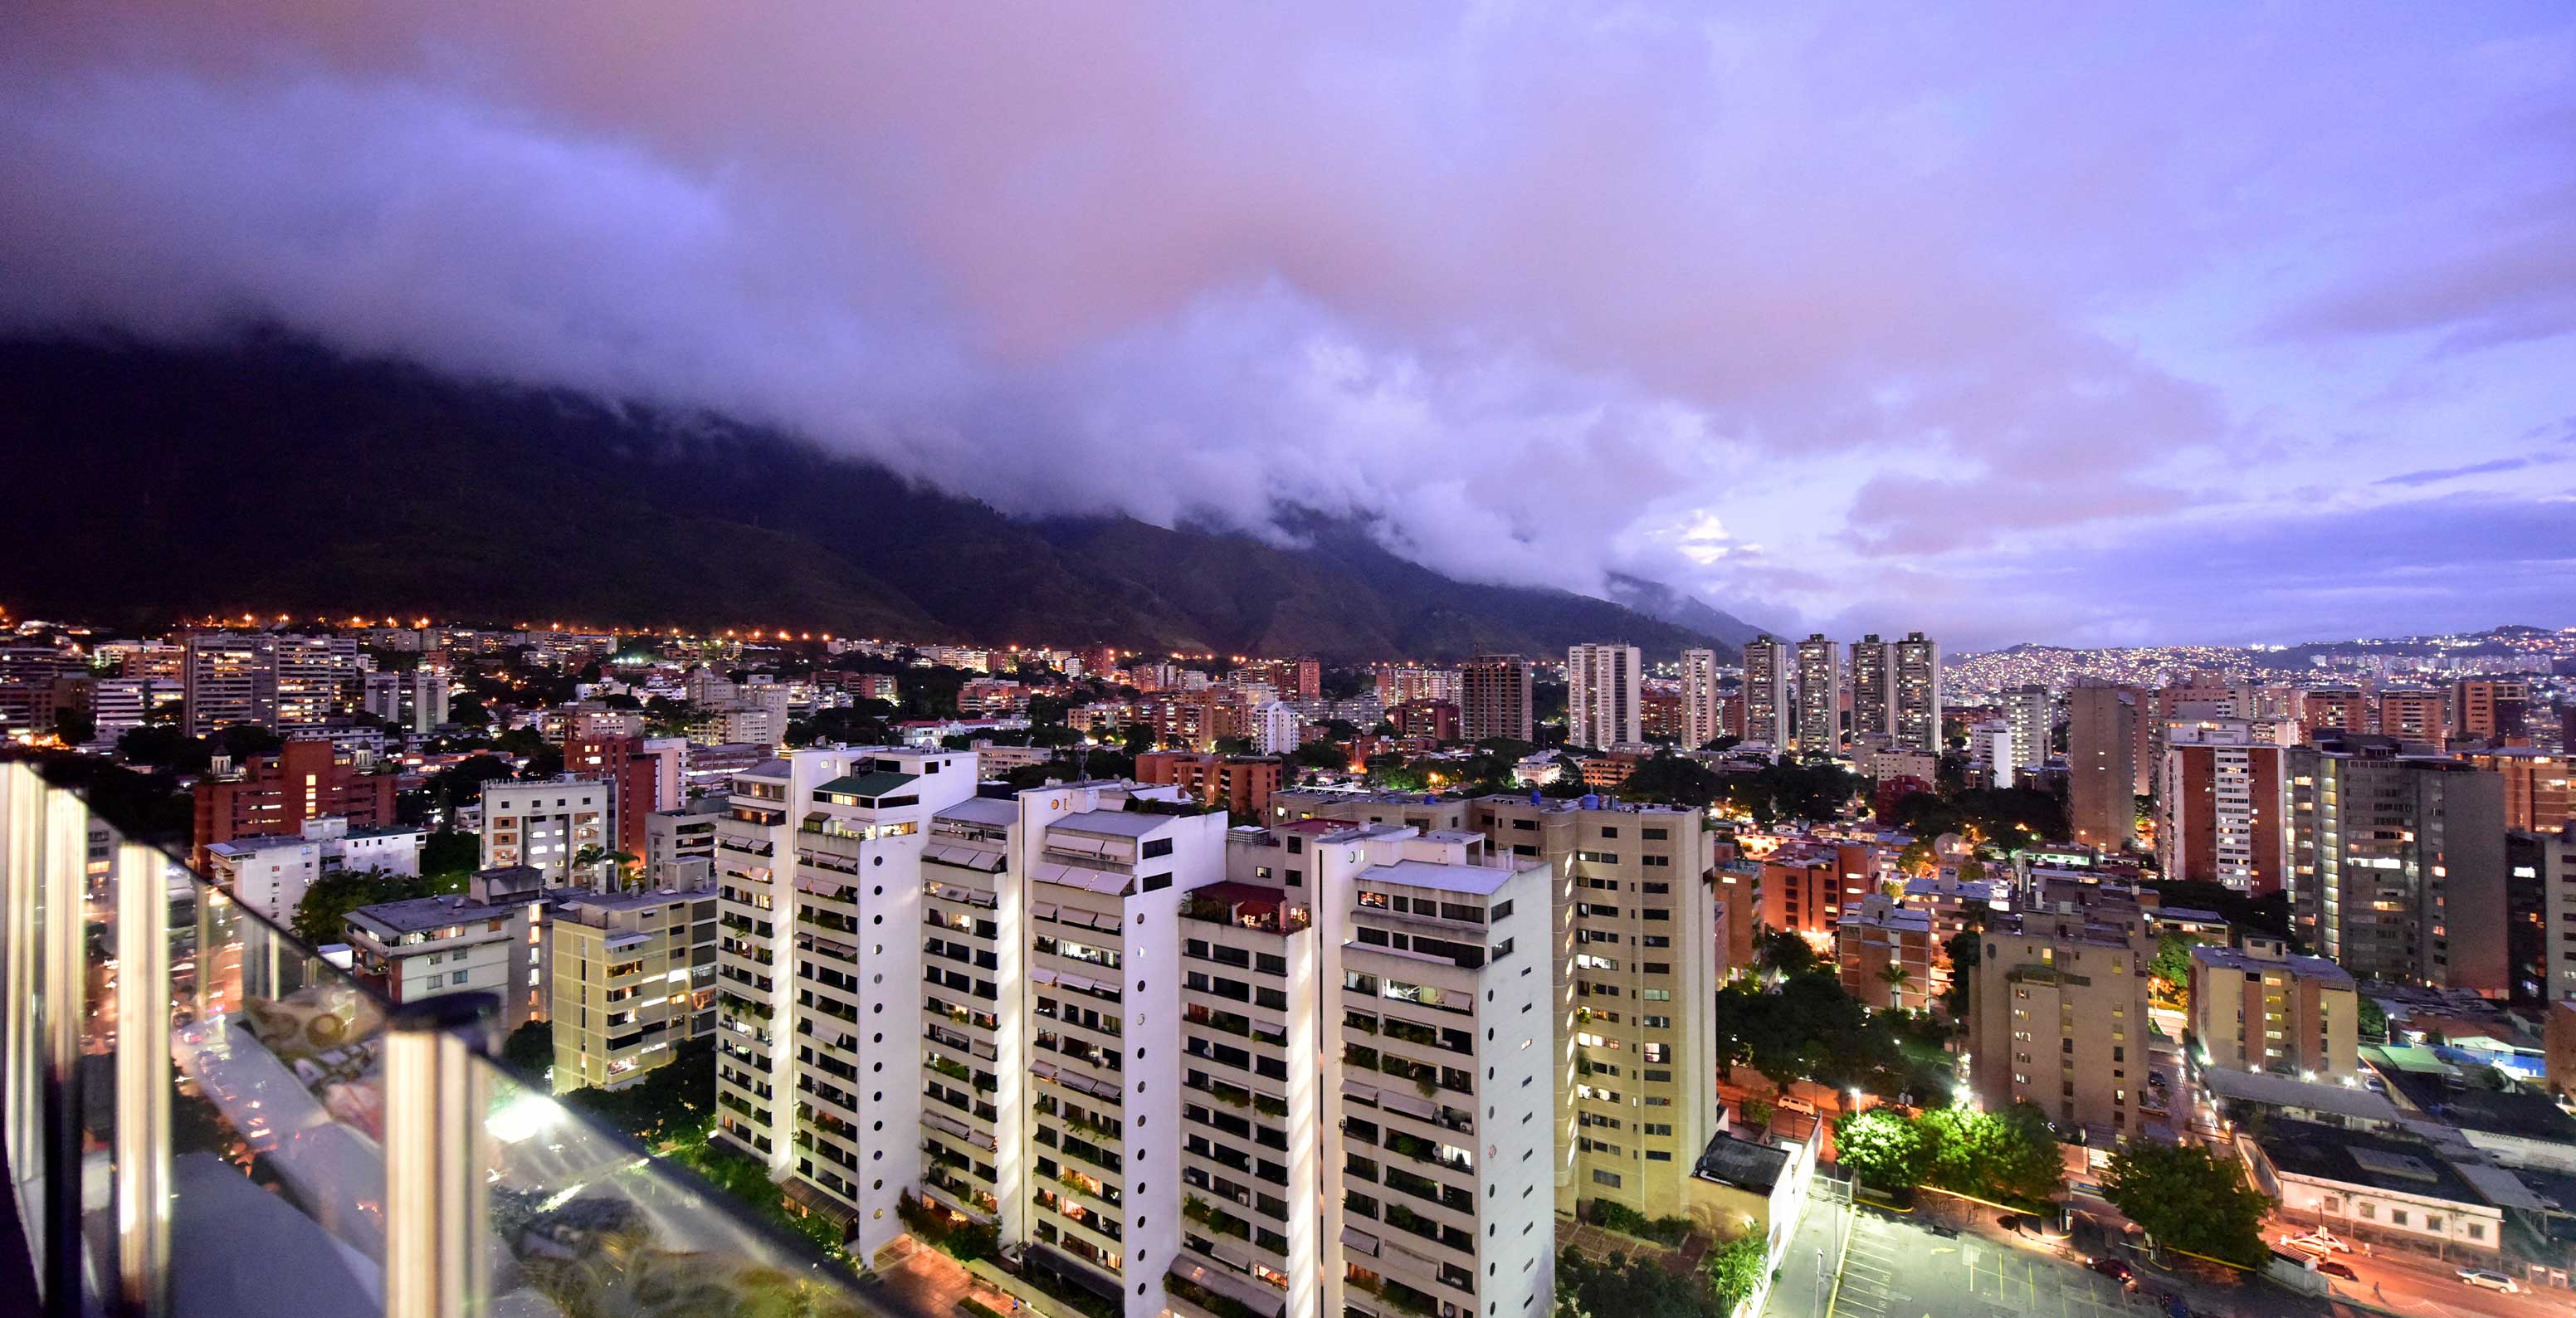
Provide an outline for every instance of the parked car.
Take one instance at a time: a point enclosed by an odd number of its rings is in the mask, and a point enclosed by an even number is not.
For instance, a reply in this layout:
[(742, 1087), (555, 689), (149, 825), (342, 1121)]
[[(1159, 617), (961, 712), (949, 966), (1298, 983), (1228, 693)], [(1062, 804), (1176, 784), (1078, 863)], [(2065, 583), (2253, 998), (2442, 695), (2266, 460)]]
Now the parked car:
[(2282, 1243), (2303, 1252), (2322, 1257), (2330, 1253), (2351, 1253), (2351, 1245), (2321, 1228), (2299, 1236), (2283, 1236)]
[(2357, 1273), (2348, 1265), (2329, 1259), (2321, 1259), (2315, 1263), (2315, 1270), (2326, 1275), (2348, 1281), (2358, 1281)]
[(2520, 1288), (2514, 1279), (2504, 1274), (2488, 1270), (2463, 1268), (2458, 1270), (2458, 1276), (2464, 1283), (2477, 1287), (2507, 1293), (2518, 1293)]
[(2192, 1318), (2192, 1314), (2185, 1301), (2179, 1295), (2165, 1294), (2161, 1301), (2165, 1318)]
[(2131, 1286), (2136, 1285), (2133, 1270), (2125, 1261), (2115, 1258), (2105, 1257), (2091, 1260), (2088, 1265), (2091, 1270)]

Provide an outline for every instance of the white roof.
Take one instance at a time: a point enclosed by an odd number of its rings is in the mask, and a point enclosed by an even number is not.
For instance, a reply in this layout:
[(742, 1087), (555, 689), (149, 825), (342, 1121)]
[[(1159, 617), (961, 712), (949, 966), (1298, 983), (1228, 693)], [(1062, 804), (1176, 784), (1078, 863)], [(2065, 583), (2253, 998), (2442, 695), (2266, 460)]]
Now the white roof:
[(1361, 880), (1388, 883), (1489, 897), (1514, 878), (1519, 871), (1493, 866), (1444, 864), (1417, 860), (1403, 860), (1392, 864), (1373, 866), (1360, 876)]
[(1015, 801), (983, 797), (971, 797), (936, 811), (934, 818), (991, 826), (1007, 826), (1017, 823), (1019, 816), (1018, 807)]
[(1167, 824), (1176, 816), (1117, 810), (1091, 810), (1072, 815), (1053, 822), (1050, 830), (1066, 830), (1108, 836), (1139, 837), (1152, 832)]

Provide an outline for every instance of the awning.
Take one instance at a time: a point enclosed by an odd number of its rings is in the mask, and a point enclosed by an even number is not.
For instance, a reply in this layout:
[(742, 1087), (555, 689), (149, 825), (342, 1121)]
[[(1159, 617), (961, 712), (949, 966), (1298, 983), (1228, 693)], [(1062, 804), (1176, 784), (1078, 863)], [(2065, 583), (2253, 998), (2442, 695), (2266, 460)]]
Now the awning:
[(1174, 1261), (1169, 1270), (1172, 1275), (1205, 1289), (1235, 1300), (1267, 1318), (1284, 1318), (1287, 1297), (1279, 1291), (1233, 1272), (1204, 1265), (1185, 1255)]
[(1051, 985), (1055, 983), (1057, 978), (1057, 972), (1047, 968), (1037, 967), (1029, 969), (1028, 976), (1032, 982), (1042, 985)]
[(1351, 1100), (1372, 1106), (1380, 1105), (1381, 1091), (1375, 1087), (1346, 1077), (1342, 1086), (1344, 1095)]
[(1369, 1257), (1376, 1257), (1379, 1251), (1379, 1241), (1377, 1237), (1353, 1227), (1346, 1226), (1341, 1233), (1341, 1241), (1345, 1246)]

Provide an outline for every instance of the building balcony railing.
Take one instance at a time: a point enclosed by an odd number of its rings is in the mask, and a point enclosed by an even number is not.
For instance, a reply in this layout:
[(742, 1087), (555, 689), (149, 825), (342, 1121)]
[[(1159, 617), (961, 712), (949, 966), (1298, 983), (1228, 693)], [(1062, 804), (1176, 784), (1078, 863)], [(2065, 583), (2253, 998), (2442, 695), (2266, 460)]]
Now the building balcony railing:
[(0, 1310), (53, 1314), (308, 1314), (435, 1318), (481, 1312), (619, 1313), (656, 1288), (713, 1311), (775, 1310), (856, 1318), (879, 1311), (844, 1269), (752, 1218), (687, 1170), (651, 1157), (582, 1118), (490, 1056), (496, 998), (464, 992), (397, 1004), (234, 902), (167, 851), (130, 839), (26, 760), (0, 760), (0, 1130), (11, 1175), (0, 1213), (15, 1213), (27, 1247), (0, 1253)]

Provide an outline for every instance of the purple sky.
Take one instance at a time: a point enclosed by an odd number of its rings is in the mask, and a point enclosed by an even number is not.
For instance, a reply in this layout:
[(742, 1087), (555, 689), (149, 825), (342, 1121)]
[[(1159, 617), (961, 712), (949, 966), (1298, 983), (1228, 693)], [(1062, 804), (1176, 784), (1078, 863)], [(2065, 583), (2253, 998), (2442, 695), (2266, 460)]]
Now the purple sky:
[(445, 368), (716, 408), (791, 428), (1011, 509), (1205, 519), (1260, 530), (1278, 500), (1379, 517), (1395, 548), (1459, 576), (1594, 589), (1614, 569), (1663, 579), (1778, 626), (1935, 631), (1954, 645), (2280, 640), (2576, 618), (2576, 9), (2566, 5), (1805, 7), (1728, 19), (1699, 6), (1208, 6), (498, 5), (191, 2), (0, 10), (0, 329), (100, 326), (189, 338), (258, 318)]

